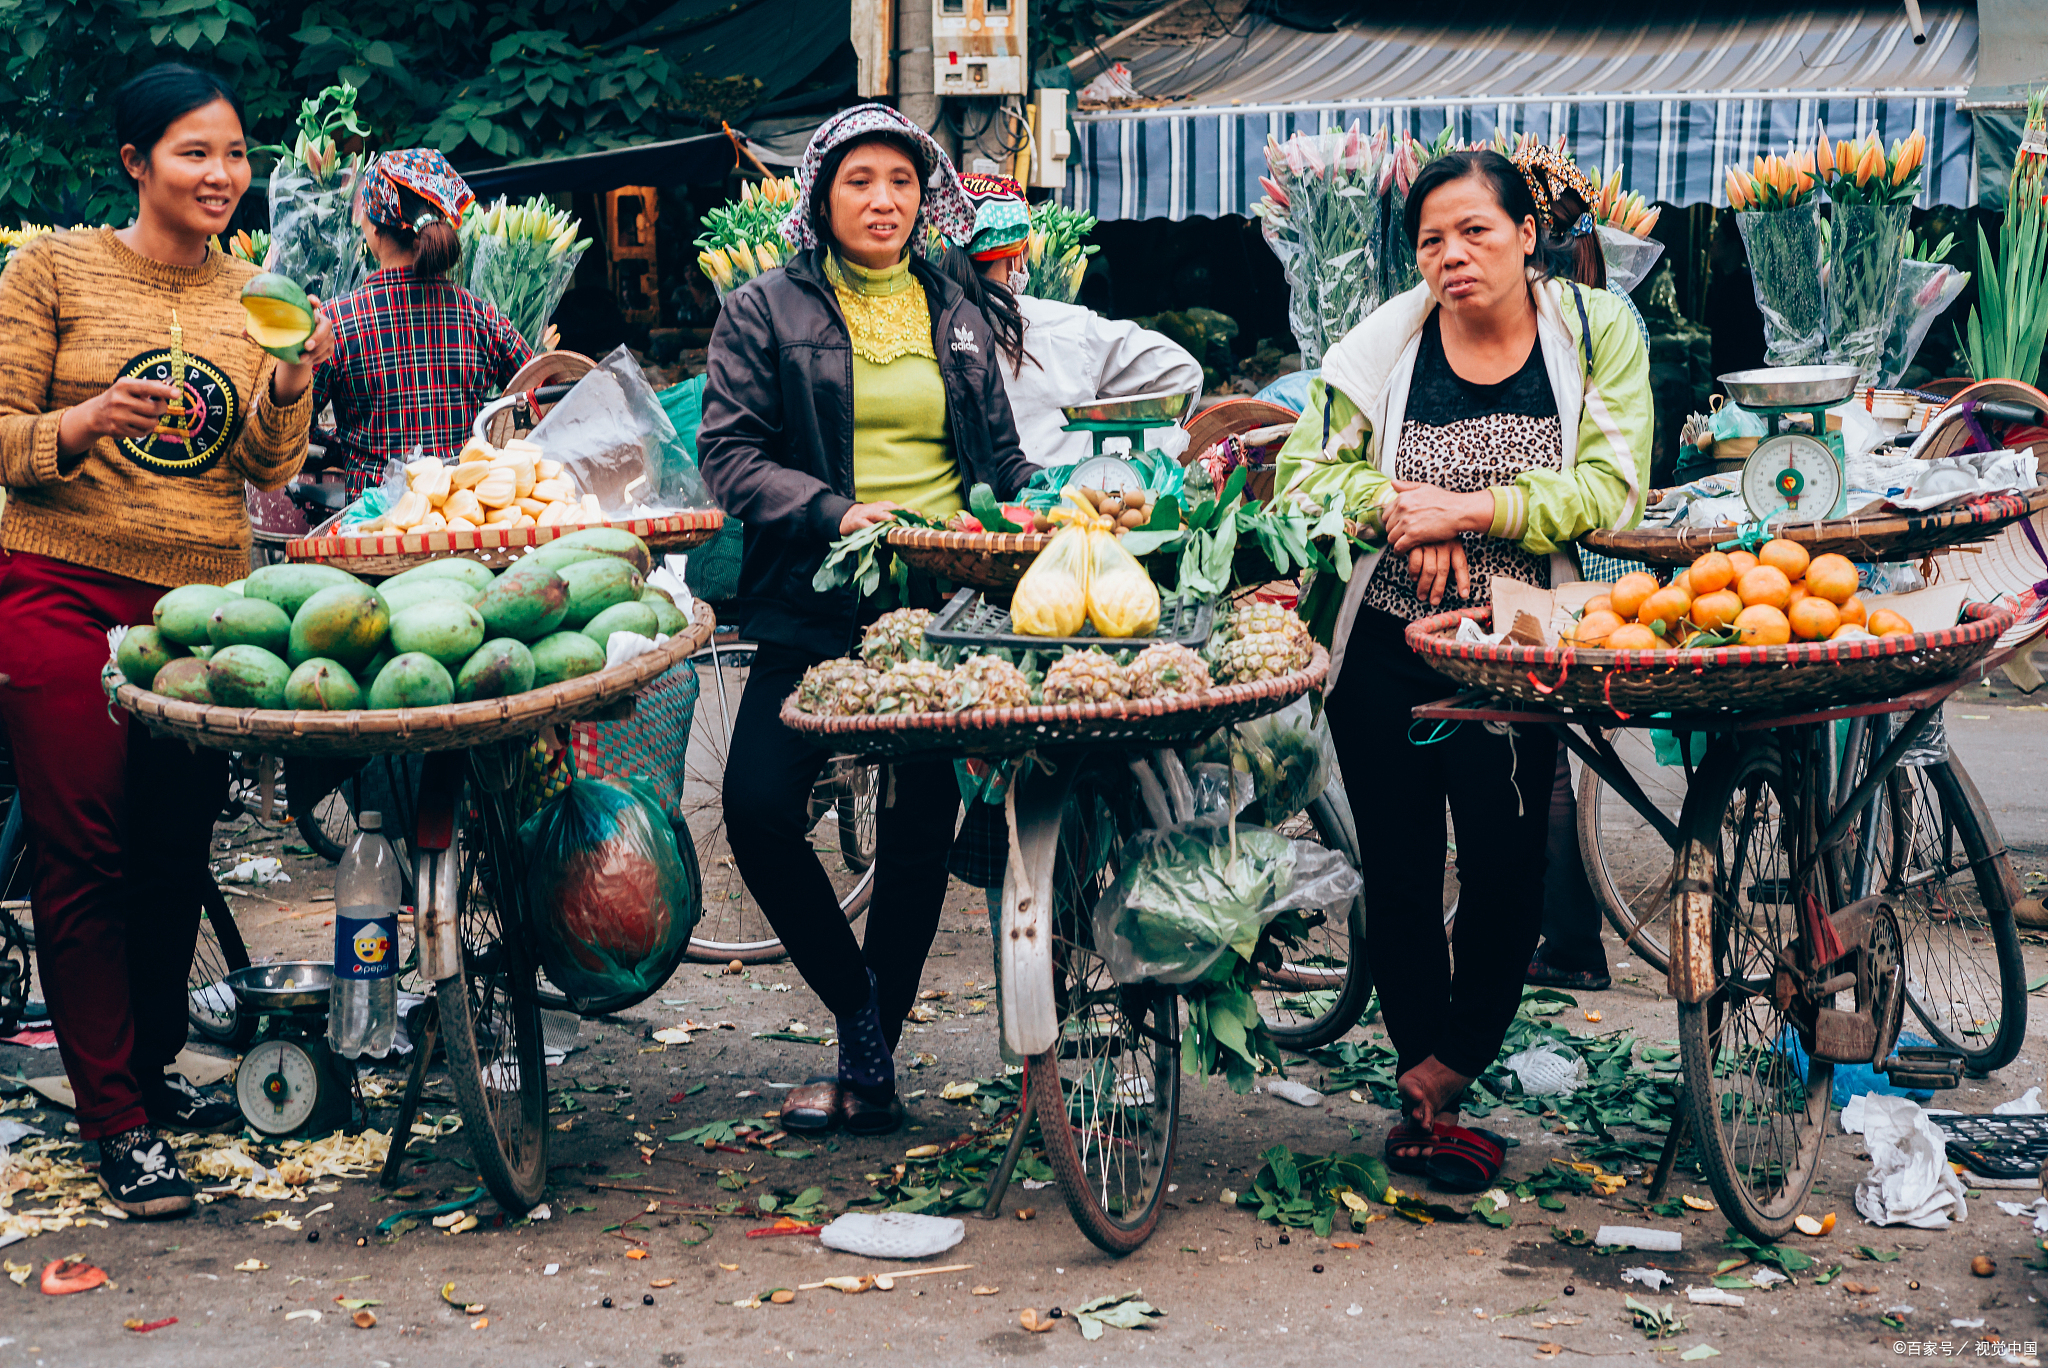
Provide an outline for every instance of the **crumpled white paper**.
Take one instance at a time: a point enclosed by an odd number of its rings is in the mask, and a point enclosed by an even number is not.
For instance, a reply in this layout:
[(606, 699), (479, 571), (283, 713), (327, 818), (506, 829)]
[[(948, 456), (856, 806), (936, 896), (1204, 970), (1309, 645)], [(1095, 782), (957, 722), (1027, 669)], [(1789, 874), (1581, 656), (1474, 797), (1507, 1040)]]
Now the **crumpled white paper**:
[(2037, 482), (2038, 461), (2031, 451), (2005, 450), (1971, 453), (1926, 462), (1905, 495), (1894, 495), (1887, 501), (1896, 508), (1924, 511), (1972, 498), (2030, 488)]
[(610, 634), (606, 643), (606, 669), (615, 668), (657, 648), (660, 644), (668, 640), (667, 635), (658, 635), (652, 640), (638, 633), (626, 631), (617, 631)]
[(1968, 1216), (1964, 1186), (1948, 1164), (1942, 1134), (1920, 1106), (1908, 1099), (1871, 1094), (1855, 1100), (1863, 1101), (1863, 1134), (1873, 1162), (1869, 1174), (1857, 1183), (1854, 1201), (1859, 1212), (1874, 1225), (1906, 1225), (1926, 1229), (1941, 1229)]
[(1552, 1042), (1546, 1042), (1508, 1057), (1504, 1064), (1520, 1081), (1525, 1094), (1532, 1097), (1569, 1096), (1587, 1081), (1588, 1070), (1584, 1060)]
[(265, 856), (244, 859), (219, 877), (226, 881), (236, 883), (265, 884), (287, 883), (292, 881), (277, 857)]
[(2029, 1218), (2036, 1233), (2048, 1233), (2048, 1198), (2037, 1198), (2031, 1203), (2022, 1203), (2003, 1201), (1995, 1202), (1999, 1209), (2010, 1216)]
[(687, 620), (694, 622), (694, 598), (686, 585), (687, 553), (664, 556), (662, 564), (656, 566), (646, 578), (646, 586), (667, 593)]
[(1476, 621), (1470, 618), (1460, 619), (1454, 640), (1461, 644), (1477, 644), (1492, 645), (1499, 644), (1507, 635), (1506, 630), (1489, 633), (1477, 625)]
[(2033, 1087), (2020, 1097), (1997, 1105), (1992, 1108), (1993, 1115), (2028, 1115), (2039, 1114), (2048, 1111), (2048, 1107), (2044, 1107), (2041, 1099), (2042, 1087)]

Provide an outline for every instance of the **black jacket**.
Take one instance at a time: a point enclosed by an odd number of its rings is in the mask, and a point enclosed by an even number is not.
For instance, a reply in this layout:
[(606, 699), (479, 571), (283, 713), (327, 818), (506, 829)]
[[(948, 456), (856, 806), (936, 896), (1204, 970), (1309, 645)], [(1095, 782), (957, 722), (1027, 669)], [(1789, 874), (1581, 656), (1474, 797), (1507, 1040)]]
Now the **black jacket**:
[[(701, 471), (721, 507), (746, 525), (738, 602), (742, 631), (753, 640), (796, 646), (828, 655), (844, 654), (853, 644), (859, 605), (852, 586), (820, 594), (811, 585), (847, 510), (855, 502), (853, 358), (849, 334), (818, 247), (742, 286), (726, 299), (711, 339), (699, 442)], [(1021, 450), (987, 321), (956, 283), (917, 256), (911, 264), (934, 313), (933, 340), (945, 386), (952, 452), (964, 490), (985, 481), (1001, 499), (1013, 496), (1036, 470)]]

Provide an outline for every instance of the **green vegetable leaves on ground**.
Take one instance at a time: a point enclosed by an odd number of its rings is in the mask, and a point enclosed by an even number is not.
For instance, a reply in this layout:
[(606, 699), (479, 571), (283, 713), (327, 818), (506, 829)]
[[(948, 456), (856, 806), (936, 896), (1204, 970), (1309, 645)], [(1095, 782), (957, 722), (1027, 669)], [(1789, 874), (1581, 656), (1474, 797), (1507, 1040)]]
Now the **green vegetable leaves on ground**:
[(1128, 1293), (1098, 1297), (1085, 1302), (1068, 1313), (1078, 1324), (1085, 1339), (1092, 1341), (1102, 1337), (1105, 1326), (1129, 1330), (1149, 1329), (1152, 1322), (1166, 1314), (1142, 1299), (1142, 1290), (1135, 1290)]
[(1629, 1311), (1634, 1325), (1650, 1340), (1655, 1341), (1676, 1336), (1686, 1328), (1684, 1319), (1676, 1314), (1672, 1304), (1668, 1303), (1660, 1310), (1637, 1300), (1632, 1296), (1625, 1296), (1625, 1306)]

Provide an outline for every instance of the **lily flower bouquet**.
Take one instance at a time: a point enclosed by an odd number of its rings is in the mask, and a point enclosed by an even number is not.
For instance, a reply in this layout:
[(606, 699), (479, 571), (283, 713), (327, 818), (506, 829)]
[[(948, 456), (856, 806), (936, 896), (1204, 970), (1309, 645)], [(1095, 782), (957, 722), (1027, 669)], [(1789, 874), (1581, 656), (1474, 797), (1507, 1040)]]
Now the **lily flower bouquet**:
[(578, 237), (581, 222), (537, 196), (515, 207), (501, 197), (487, 209), (466, 216), (462, 234), (469, 267), (469, 290), (496, 307), (536, 352), (549, 349), (548, 322), (569, 285), (591, 239)]
[(369, 264), (366, 246), (353, 218), (355, 192), (364, 163), (363, 156), (342, 153), (337, 139), (368, 134), (355, 117), (356, 88), (345, 81), (301, 103), (296, 140), (272, 168), (267, 191), (271, 223), (271, 248), (266, 268), (295, 280), (308, 292), (330, 302), (355, 289), (368, 276)]
[(1254, 209), (1266, 241), (1280, 260), (1290, 286), (1289, 325), (1301, 347), (1304, 367), (1318, 367), (1328, 348), (1376, 308), (1382, 299), (1383, 203), (1394, 173), (1385, 131), (1363, 136), (1355, 122), (1349, 129), (1294, 135), (1283, 144), (1269, 137), (1265, 152), (1270, 174), (1260, 178), (1268, 193)]
[(745, 185), (738, 200), (707, 213), (703, 220), (705, 231), (694, 243), (700, 248), (698, 264), (714, 286), (721, 300), (745, 282), (785, 264), (793, 252), (781, 228), (797, 198), (794, 178), (773, 178)]

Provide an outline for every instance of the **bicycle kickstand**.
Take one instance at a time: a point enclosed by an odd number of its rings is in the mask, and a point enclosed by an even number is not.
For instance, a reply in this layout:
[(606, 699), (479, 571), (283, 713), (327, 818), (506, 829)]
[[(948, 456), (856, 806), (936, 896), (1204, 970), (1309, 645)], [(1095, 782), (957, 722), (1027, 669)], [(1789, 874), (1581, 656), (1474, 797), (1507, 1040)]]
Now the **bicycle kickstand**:
[(1667, 1137), (1648, 1190), (1648, 1197), (1652, 1202), (1661, 1200), (1673, 1170), (1689, 1126), (1690, 1110), (1686, 1096), (1681, 1091), (1674, 1106)]
[(1024, 1087), (1020, 1093), (1017, 1114), (1007, 1146), (998, 1168), (990, 1183), (980, 1215), (983, 1220), (999, 1220), (1003, 1200), (1034, 1118), (1031, 1102), (1032, 1078), (1027, 1069)]
[(436, 1001), (430, 995), (413, 1016), (419, 1024), (418, 1038), (415, 1042), (414, 1060), (398, 1114), (394, 1121), (386, 1159), (379, 1177), (380, 1186), (387, 1189), (396, 1186), (399, 1180), (411, 1128), (418, 1110), (425, 1079), (438, 1043), (438, 1013)]

